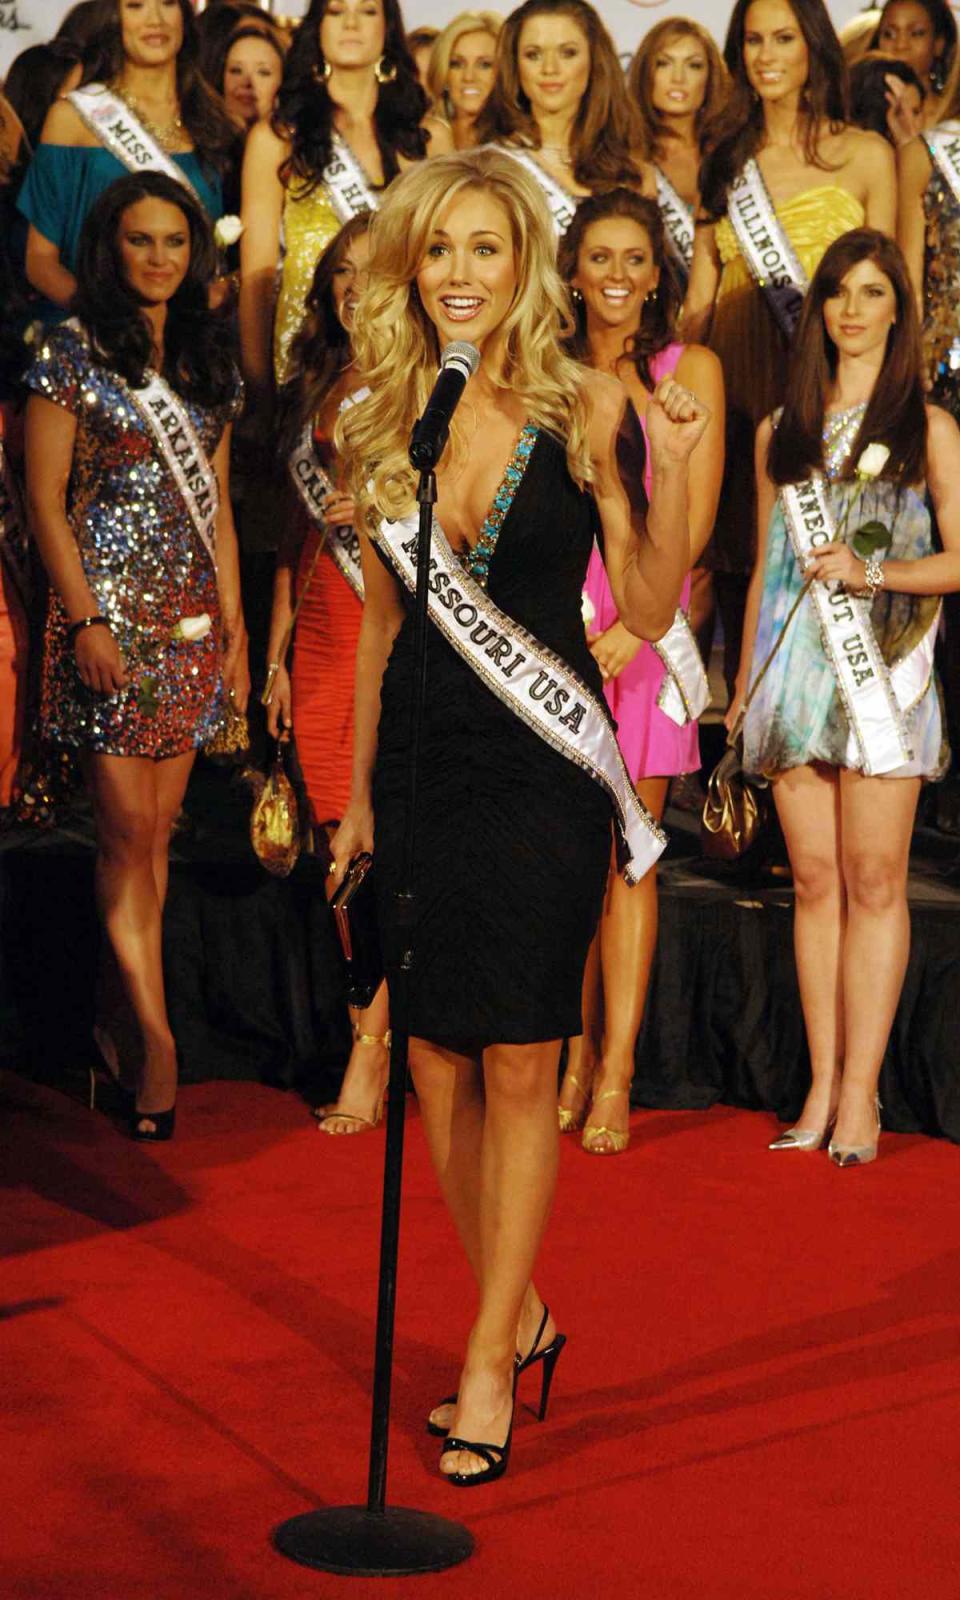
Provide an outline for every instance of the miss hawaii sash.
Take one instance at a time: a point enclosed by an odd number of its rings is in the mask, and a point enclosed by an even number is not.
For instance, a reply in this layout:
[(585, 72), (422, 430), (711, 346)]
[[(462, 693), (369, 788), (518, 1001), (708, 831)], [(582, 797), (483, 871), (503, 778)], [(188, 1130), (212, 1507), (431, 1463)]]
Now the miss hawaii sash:
[(952, 192), (954, 199), (960, 204), (960, 122), (949, 121), (940, 124), (923, 135), (932, 161)]
[(310, 518), (315, 524), (326, 528), (326, 547), (341, 574), (360, 601), (364, 600), (364, 587), (361, 564), (359, 538), (353, 526), (330, 526), (325, 523), (324, 506), (329, 496), (335, 492), (333, 483), (318, 461), (313, 444), (311, 427), (308, 423), (289, 459), (288, 468), (296, 490)]
[[(662, 853), (667, 838), (637, 798), (607, 714), (594, 693), (560, 657), (550, 650), (499, 609), (457, 561), (440, 526), (434, 518), (429, 594), (429, 617), (445, 639), (491, 691), (551, 747), (583, 769), (603, 787), (613, 803), (616, 823), (623, 848), (621, 870), (629, 883), (638, 882)], [(395, 522), (382, 521), (376, 541), (406, 589), (415, 594), (418, 517), (416, 513)]]
[(181, 184), (199, 201), (197, 191), (182, 169), (163, 149), (127, 104), (104, 84), (91, 83), (72, 91), (67, 97), (85, 124), (96, 136), (103, 146), (131, 172), (159, 171)]
[(339, 133), (334, 132), (331, 143), (332, 156), (323, 172), (322, 181), (339, 220), (343, 225), (358, 214), (378, 210), (379, 201), (354, 153)]
[(666, 675), (657, 697), (657, 706), (680, 727), (696, 720), (705, 710), (710, 698), (709, 684), (700, 653), (685, 613), (678, 607), (672, 626), (667, 634), (653, 644), (653, 648), (666, 668)]
[(728, 216), (751, 274), (762, 289), (772, 313), (788, 338), (792, 335), (799, 317), (808, 283), (806, 274), (777, 215), (756, 160), (751, 158), (745, 164), (727, 191)]
[(499, 147), (516, 160), (533, 176), (543, 191), (558, 234), (564, 233), (572, 220), (578, 206), (580, 197), (573, 196), (558, 183), (528, 152), (509, 145)]
[(657, 201), (663, 220), (667, 238), (675, 263), (685, 284), (692, 264), (694, 241), (694, 214), (659, 166), (655, 166)]
[[(823, 644), (851, 730), (846, 760), (867, 775), (890, 773), (913, 759), (903, 721), (904, 715), (921, 699), (930, 683), (940, 607), (922, 641), (890, 671), (884, 661), (872, 627), (869, 603), (842, 589), (831, 590), (823, 581), (813, 581), (808, 594), (817, 612)], [(823, 475), (818, 473), (806, 481), (780, 488), (788, 534), (802, 571), (817, 548), (835, 539), (837, 530)]]

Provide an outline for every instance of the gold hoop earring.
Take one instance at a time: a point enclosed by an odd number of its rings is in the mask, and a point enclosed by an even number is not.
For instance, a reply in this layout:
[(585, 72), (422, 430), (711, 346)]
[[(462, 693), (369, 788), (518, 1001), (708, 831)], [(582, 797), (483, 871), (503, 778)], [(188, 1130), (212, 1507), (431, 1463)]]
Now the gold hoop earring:
[(331, 76), (332, 70), (331, 64), (327, 61), (322, 62), (318, 61), (311, 70), (311, 76), (314, 82), (318, 84), (324, 84), (328, 82)]
[(377, 82), (382, 85), (391, 83), (397, 78), (397, 68), (396, 63), (391, 62), (384, 66), (387, 61), (386, 56), (381, 56), (374, 69), (374, 75)]

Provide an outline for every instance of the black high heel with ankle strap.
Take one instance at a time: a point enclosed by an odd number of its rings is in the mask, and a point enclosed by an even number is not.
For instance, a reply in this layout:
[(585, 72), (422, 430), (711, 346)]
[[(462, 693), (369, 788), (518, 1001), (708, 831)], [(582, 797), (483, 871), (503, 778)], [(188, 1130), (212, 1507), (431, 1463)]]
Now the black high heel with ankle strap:
[(457, 1472), (441, 1474), (449, 1484), (459, 1487), (472, 1487), (491, 1482), (503, 1476), (507, 1470), (511, 1450), (516, 1404), (517, 1383), (522, 1366), (520, 1359), (516, 1358), (514, 1369), (510, 1423), (506, 1439), (503, 1446), (473, 1441), (448, 1435), (440, 1454), (440, 1459), (447, 1455), (461, 1451), (469, 1452), (481, 1458), (485, 1464), (484, 1470), (470, 1473)]
[[(549, 1345), (540, 1350), (538, 1346), (550, 1316), (549, 1308), (545, 1306), (536, 1336), (530, 1351), (526, 1357), (518, 1360), (516, 1377), (538, 1363), (543, 1363), (540, 1403), (537, 1412), (537, 1421), (545, 1422), (554, 1373), (559, 1357), (567, 1341), (566, 1335), (557, 1333)], [(447, 1438), (447, 1430), (428, 1419), (426, 1426), (428, 1432), (432, 1437)], [(456, 1405), (459, 1396), (455, 1394), (441, 1400), (436, 1409), (444, 1405)]]

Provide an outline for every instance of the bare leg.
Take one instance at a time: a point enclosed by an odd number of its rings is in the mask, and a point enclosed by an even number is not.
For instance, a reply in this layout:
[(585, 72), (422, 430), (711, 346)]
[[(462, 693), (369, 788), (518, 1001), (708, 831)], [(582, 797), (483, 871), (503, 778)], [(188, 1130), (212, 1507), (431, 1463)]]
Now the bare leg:
[[(555, 1077), (560, 1041), (539, 1044), (493, 1046), (484, 1051), (485, 1113), (481, 1154), (479, 1223), (482, 1271), (479, 1311), (470, 1335), (452, 1430), (458, 1436), (497, 1445), (503, 1445), (509, 1431), (517, 1330), (555, 1187), (558, 1151), (558, 1131), (555, 1106)], [(484, 1471), (486, 1463), (468, 1450), (444, 1456), (441, 1469), (444, 1473)]]
[(844, 1147), (869, 1146), (877, 1138), (874, 1099), (882, 1061), (904, 980), (909, 953), (910, 924), (906, 890), (911, 835), (920, 789), (920, 779), (868, 778), (845, 770), (840, 777), (843, 870), (847, 899), (847, 922), (843, 953), (843, 984), (846, 1031), (843, 1072), (835, 1142)]
[(386, 1042), (389, 1028), (389, 1003), (385, 980), (380, 986), (369, 1006), (356, 1013), (355, 1040), (336, 1104), (323, 1118), (320, 1124), (321, 1130), (332, 1135), (350, 1135), (365, 1131), (377, 1123), (389, 1072), (389, 1046)]
[[(626, 1133), (629, 1126), (629, 1094), (635, 1068), (635, 1047), (642, 1020), (657, 941), (658, 921), (657, 878), (654, 866), (637, 885), (629, 886), (612, 866), (600, 931), (605, 1021), (600, 1072), (594, 1080), (592, 1109), (585, 1128), (607, 1127), (618, 1133)], [(639, 797), (658, 822), (662, 818), (670, 779), (649, 777), (636, 784)], [(608, 1134), (591, 1140), (591, 1149), (600, 1154), (614, 1153), (616, 1146)]]
[(840, 864), (840, 795), (837, 769), (820, 766), (805, 766), (780, 774), (772, 789), (788, 851), (795, 889), (794, 942), (800, 991), (812, 1071), (812, 1083), (797, 1125), (806, 1129), (826, 1129), (837, 1106), (844, 1042), (841, 954), (846, 912)]
[[(581, 1002), (583, 1033), (569, 1040), (567, 1062), (559, 1098), (560, 1108), (570, 1116), (570, 1128), (576, 1128), (581, 1124), (589, 1104), (592, 1087), (600, 1056), (603, 1024), (603, 1001), (600, 947), (600, 924), (588, 951), (584, 973)], [(605, 894), (609, 895), (609, 883)]]
[(153, 850), (153, 869), (158, 901), (162, 912), (166, 901), (169, 877), (169, 852), (171, 836), (182, 807), (189, 778), (195, 761), (196, 751), (190, 751), (181, 755), (154, 762), (157, 800), (157, 818)]
[(158, 788), (154, 762), (143, 758), (94, 755), (89, 758), (88, 771), (97, 827), (98, 849), (95, 880), (98, 905), (142, 1039), (144, 1056), (137, 1106), (146, 1113), (168, 1109), (173, 1103), (176, 1087), (176, 1053), (166, 1010), (162, 970), (161, 909), (154, 873), (154, 853), (158, 819)]

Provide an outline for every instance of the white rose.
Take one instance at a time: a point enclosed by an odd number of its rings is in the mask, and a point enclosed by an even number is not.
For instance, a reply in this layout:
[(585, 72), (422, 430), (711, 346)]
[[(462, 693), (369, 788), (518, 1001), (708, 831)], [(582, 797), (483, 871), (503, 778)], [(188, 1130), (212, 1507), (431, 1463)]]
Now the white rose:
[(209, 634), (213, 626), (212, 618), (205, 612), (197, 616), (179, 618), (172, 631), (173, 639), (188, 642), (198, 642)]
[(214, 238), (218, 248), (225, 249), (236, 243), (244, 230), (244, 226), (239, 216), (232, 213), (221, 217), (214, 226)]
[(596, 613), (592, 600), (587, 592), (583, 590), (581, 598), (581, 608), (583, 621), (585, 628), (589, 628), (595, 619)]
[(859, 478), (870, 480), (877, 478), (882, 471), (890, 455), (890, 449), (882, 443), (872, 443), (865, 448), (856, 464), (856, 473)]

